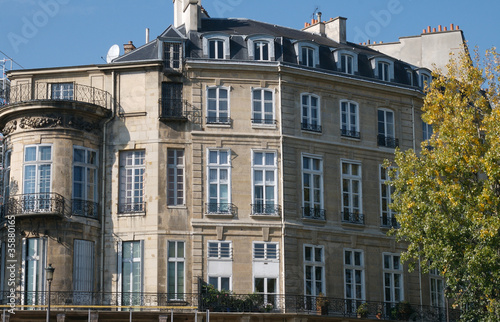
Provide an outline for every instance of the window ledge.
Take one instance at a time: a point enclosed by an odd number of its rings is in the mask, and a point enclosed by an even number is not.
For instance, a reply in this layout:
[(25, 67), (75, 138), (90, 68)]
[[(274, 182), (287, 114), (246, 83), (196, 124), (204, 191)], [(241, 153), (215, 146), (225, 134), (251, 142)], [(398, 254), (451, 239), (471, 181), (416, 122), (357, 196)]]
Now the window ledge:
[(250, 214), (251, 218), (260, 219), (280, 219), (281, 217), (279, 213), (275, 213), (277, 214)]
[(167, 205), (167, 209), (187, 209), (187, 206), (185, 205)]
[(118, 213), (117, 216), (120, 217), (141, 217), (146, 216), (146, 212), (137, 212), (135, 213)]
[(361, 140), (360, 136), (359, 138), (350, 136), (346, 136), (342, 135), (340, 137), (343, 139), (355, 141), (359, 141), (357, 142), (361, 141)]
[(319, 136), (324, 134), (323, 133), (322, 131), (314, 131), (305, 129), (301, 129), (302, 134), (303, 133), (306, 133), (315, 135)]
[(255, 129), (260, 129), (273, 130), (277, 129), (277, 125), (273, 124), (269, 125), (264, 124), (252, 123), (252, 128)]
[(235, 216), (231, 213), (204, 213), (205, 217), (210, 218), (232, 218)]
[(208, 127), (219, 128), (231, 128), (231, 124), (229, 123), (206, 123), (207, 128)]
[(305, 218), (303, 217), (301, 218), (303, 222), (307, 223), (322, 224), (326, 224), (326, 219), (321, 219)]

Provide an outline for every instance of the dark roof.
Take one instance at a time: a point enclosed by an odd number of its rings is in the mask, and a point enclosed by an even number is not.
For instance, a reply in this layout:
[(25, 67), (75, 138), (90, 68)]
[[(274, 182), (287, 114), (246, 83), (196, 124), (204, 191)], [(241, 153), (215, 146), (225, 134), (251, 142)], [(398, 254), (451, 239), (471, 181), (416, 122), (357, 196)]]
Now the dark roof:
[(135, 61), (158, 60), (158, 41), (154, 40), (128, 53), (113, 60), (113, 63), (130, 62)]

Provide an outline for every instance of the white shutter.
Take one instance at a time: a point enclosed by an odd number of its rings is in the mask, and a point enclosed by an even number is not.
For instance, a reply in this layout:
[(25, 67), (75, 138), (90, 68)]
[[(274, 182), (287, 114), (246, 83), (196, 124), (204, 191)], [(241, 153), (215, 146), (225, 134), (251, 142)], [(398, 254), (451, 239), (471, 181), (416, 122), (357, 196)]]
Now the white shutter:
[(73, 273), (73, 290), (76, 292), (93, 292), (93, 282), (94, 260), (94, 242), (90, 241), (82, 240), (74, 240), (74, 250)]

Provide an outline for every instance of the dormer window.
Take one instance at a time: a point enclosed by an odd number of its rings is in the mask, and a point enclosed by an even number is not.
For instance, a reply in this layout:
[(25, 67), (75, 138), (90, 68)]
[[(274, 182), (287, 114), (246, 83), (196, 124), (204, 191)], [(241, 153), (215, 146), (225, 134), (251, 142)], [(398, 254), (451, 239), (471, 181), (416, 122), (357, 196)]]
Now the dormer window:
[(319, 48), (316, 44), (310, 43), (296, 43), (295, 45), (298, 61), (299, 64), (304, 66), (311, 67), (316, 67), (319, 63)]
[(414, 85), (413, 78), (413, 70), (411, 68), (407, 68), (406, 71), (407, 76), (408, 84), (412, 86)]
[(423, 89), (424, 89), (431, 84), (430, 83), (432, 80), (430, 71), (426, 69), (419, 69), (417, 72), (419, 80), (419, 86)]
[(182, 43), (178, 42), (164, 42), (163, 45), (164, 53), (164, 57), (165, 63), (167, 68), (178, 69), (181, 67), (182, 57)]
[(274, 60), (274, 51), (275, 53), (274, 44), (274, 37), (269, 36), (265, 35), (259, 35), (257, 36), (252, 36), (247, 39), (248, 43), (248, 54), (250, 60), (263, 61), (270, 61)]
[(213, 34), (211, 35), (203, 35), (203, 51), (204, 57), (212, 59), (230, 59), (229, 39), (229, 35), (219, 34)]
[(358, 58), (357, 53), (348, 50), (340, 49), (333, 52), (334, 56), (337, 66), (337, 70), (347, 74), (353, 75), (358, 72)]
[(375, 77), (383, 81), (390, 81), (394, 79), (394, 66), (393, 61), (385, 58), (372, 58), (371, 65), (372, 63), (372, 68), (374, 69)]

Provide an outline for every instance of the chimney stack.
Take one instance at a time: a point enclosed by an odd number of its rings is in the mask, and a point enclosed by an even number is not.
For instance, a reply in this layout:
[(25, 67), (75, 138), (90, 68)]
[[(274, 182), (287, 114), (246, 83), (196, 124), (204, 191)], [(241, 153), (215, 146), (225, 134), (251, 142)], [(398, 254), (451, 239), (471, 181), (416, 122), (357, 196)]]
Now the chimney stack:
[(149, 28), (146, 28), (146, 36), (145, 41), (146, 39), (146, 44), (149, 43), (149, 30), (150, 32)]
[(132, 41), (129, 41), (128, 44), (125, 44), (123, 45), (124, 49), (124, 54), (126, 54), (136, 49), (136, 47), (134, 46)]

